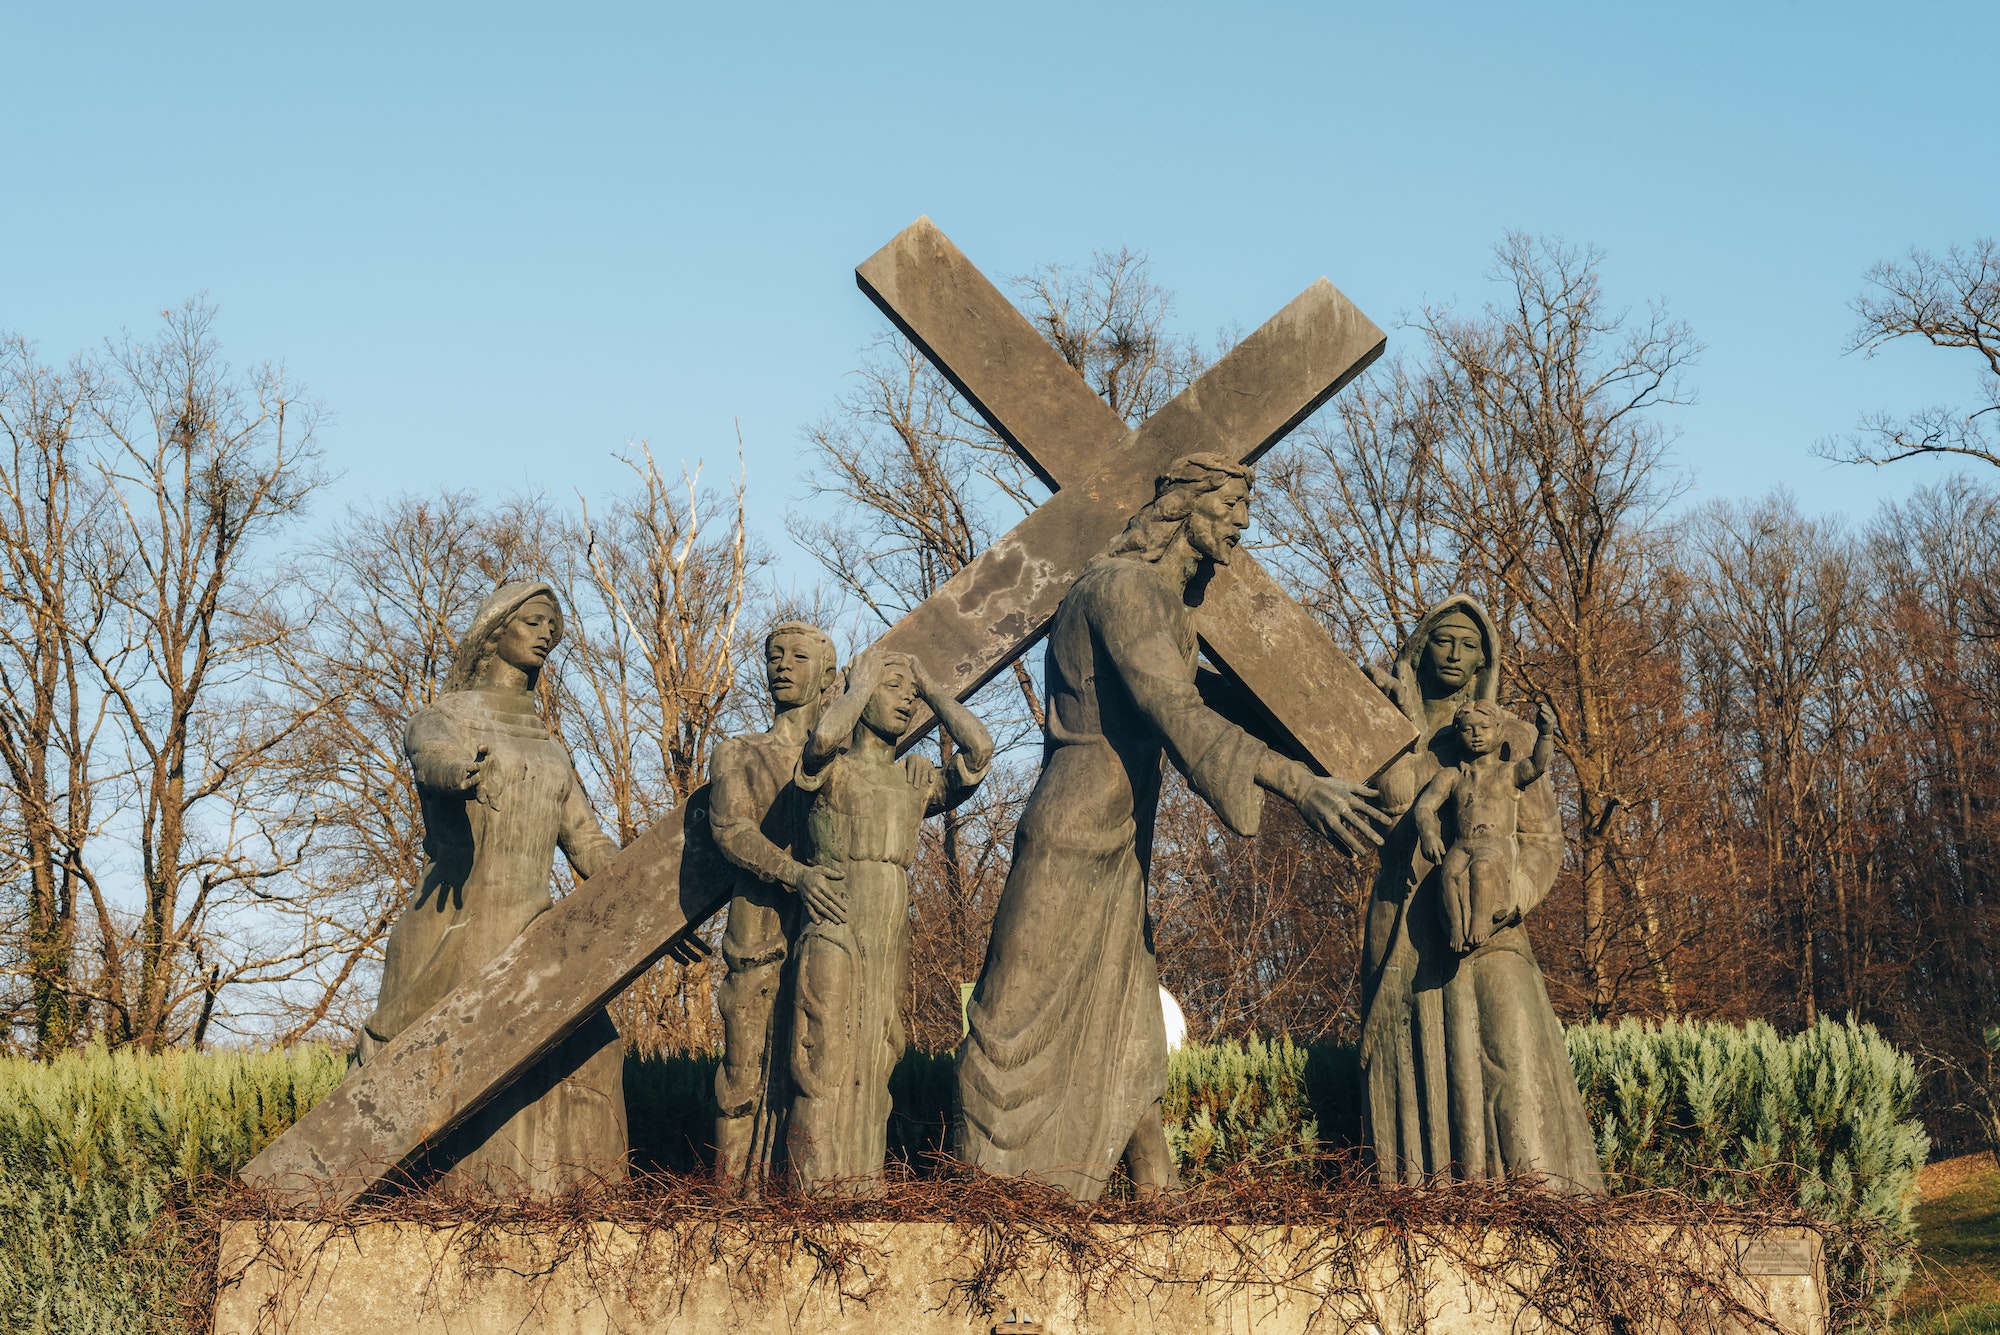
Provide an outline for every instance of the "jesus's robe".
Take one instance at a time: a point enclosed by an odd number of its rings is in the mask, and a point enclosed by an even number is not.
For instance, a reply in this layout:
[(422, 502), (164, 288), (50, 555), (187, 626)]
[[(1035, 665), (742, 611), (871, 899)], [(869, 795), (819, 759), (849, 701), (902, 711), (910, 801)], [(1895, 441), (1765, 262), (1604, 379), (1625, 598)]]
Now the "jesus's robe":
[(988, 1173), (1032, 1176), (1088, 1200), (1099, 1196), (1144, 1117), (1157, 1120), (1166, 1085), (1167, 1051), (1146, 889), (1163, 753), (1233, 831), (1250, 836), (1258, 827), (1264, 797), (1254, 778), (1267, 748), (1205, 705), (1196, 688), (1196, 636), (1183, 594), (1154, 566), (1133, 556), (1096, 559), (1067, 594), (1053, 621), (1046, 653), (1046, 729), (1044, 767), (1017, 826), (1012, 865), (995, 917), (984, 966), (968, 1007), (969, 1033), (959, 1056), (958, 1079), (963, 1115), (959, 1156)]

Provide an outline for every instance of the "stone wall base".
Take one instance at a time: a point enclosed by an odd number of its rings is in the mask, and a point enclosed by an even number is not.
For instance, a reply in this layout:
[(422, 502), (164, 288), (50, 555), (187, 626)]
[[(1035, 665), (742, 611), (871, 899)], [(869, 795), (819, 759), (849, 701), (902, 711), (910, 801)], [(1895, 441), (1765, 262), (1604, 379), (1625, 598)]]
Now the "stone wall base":
[[(1317, 1226), (1098, 1230), (1080, 1247), (1077, 1236), (1031, 1236), (943, 1223), (851, 1224), (802, 1231), (755, 1223), (643, 1229), (600, 1223), (444, 1227), (378, 1222), (353, 1225), (235, 1221), (222, 1227), (214, 1335), (623, 1335), (627, 1332), (729, 1332), (733, 1335), (873, 1335), (1261, 1335), (1527, 1332), (1559, 1328), (1526, 1300), (1527, 1276), (1507, 1276), (1510, 1239), (1498, 1234), (1460, 1246), (1415, 1246), (1377, 1231), (1353, 1236)], [(1772, 1329), (1792, 1335), (1823, 1335), (1825, 1281), (1817, 1238), (1797, 1232), (1688, 1234), (1653, 1230), (1645, 1242), (1709, 1260), (1747, 1307), (1768, 1320), (1748, 1323), (1690, 1309), (1666, 1322), (1666, 1329)]]

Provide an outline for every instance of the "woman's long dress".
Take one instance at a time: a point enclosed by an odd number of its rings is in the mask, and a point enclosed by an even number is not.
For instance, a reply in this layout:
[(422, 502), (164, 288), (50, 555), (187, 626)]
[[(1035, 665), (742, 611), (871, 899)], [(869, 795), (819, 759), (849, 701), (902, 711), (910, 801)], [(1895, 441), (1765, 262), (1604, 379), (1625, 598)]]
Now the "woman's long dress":
[(963, 803), (985, 775), (968, 767), (962, 751), (943, 769), (917, 754), (887, 765), (867, 764), (843, 753), (815, 775), (798, 769), (795, 782), (812, 798), (804, 820), (803, 860), (838, 874), (848, 920), (838, 924), (810, 920), (799, 936), (792, 1022), (791, 1082), (795, 1092), (787, 1124), (787, 1157), (798, 1186), (865, 1196), (879, 1192), (891, 1109), (890, 1077), (907, 1044), (900, 1009), (908, 978), (910, 939), (908, 871), (915, 859), (922, 820)]
[[(422, 797), (426, 861), (417, 895), (389, 935), (377, 1009), (365, 1025), (358, 1055), (362, 1061), (509, 946), (534, 918), (551, 907), (551, 867), (558, 846), (586, 879), (610, 862), (619, 850), (595, 820), (566, 751), (550, 737), (527, 692), (475, 689), (450, 693), (411, 718), (404, 743)], [(580, 1180), (624, 1176), (628, 1129), (622, 1086), (623, 1049), (609, 1016), (601, 1011), (528, 1073), (449, 1135), (431, 1154), (428, 1168), (443, 1169), (450, 1183), (508, 1192), (556, 1192)], [(489, 750), (475, 795), (452, 791), (458, 777), (482, 745)]]
[(1196, 639), (1184, 597), (1153, 566), (1135, 558), (1098, 558), (1067, 594), (1054, 619), (1046, 654), (1047, 704), (1044, 767), (1017, 826), (1012, 865), (998, 906), (985, 962), (968, 1008), (969, 1033), (959, 1055), (960, 1157), (990, 1173), (1029, 1175), (1091, 1200), (1100, 1194), (1143, 1117), (1155, 1116), (1166, 1086), (1166, 1043), (1145, 889), (1164, 753), (1233, 831), (1255, 833), (1264, 797), (1254, 778), (1266, 748), (1204, 705), (1194, 686)]

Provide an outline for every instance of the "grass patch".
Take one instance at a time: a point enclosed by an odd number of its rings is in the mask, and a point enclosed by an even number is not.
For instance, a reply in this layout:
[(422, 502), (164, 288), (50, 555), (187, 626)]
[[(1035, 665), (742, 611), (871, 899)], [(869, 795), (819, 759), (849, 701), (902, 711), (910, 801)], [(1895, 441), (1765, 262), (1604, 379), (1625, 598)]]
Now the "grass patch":
[(1929, 1165), (1919, 1179), (1920, 1201), (1915, 1210), (1920, 1256), (1917, 1270), (1903, 1296), (1895, 1329), (1908, 1335), (2000, 1335), (2000, 1169), (1987, 1154), (1977, 1154)]

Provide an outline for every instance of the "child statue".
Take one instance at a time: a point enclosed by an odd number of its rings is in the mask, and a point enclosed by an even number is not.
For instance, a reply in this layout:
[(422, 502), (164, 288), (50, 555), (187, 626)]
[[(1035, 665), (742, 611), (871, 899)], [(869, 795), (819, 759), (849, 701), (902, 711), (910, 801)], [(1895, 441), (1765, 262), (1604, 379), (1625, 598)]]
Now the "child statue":
[[(1422, 857), (1442, 865), (1442, 890), (1450, 947), (1460, 954), (1481, 946), (1496, 927), (1505, 927), (1515, 914), (1514, 876), (1517, 852), (1517, 818), (1521, 794), (1545, 773), (1551, 760), (1555, 717), (1546, 704), (1537, 711), (1537, 739), (1529, 757), (1510, 760), (1499, 754), (1508, 714), (1492, 701), (1474, 698), (1459, 709), (1454, 719), (1466, 758), (1437, 772), (1417, 798), (1413, 809)], [(1448, 801), (1452, 806), (1456, 837), (1447, 853), (1442, 837), (1439, 812)]]
[[(994, 743), (985, 727), (959, 702), (936, 685), (913, 656), (869, 650), (850, 669), (846, 691), (821, 717), (806, 742), (794, 781), (808, 801), (798, 856), (823, 872), (835, 902), (807, 900), (808, 921), (800, 937), (794, 999), (791, 1066), (795, 1092), (785, 1141), (794, 1181), (807, 1190), (869, 1196), (880, 1192), (890, 1109), (889, 1077), (907, 1042), (899, 1011), (909, 961), (908, 878), (923, 820), (966, 801), (991, 764)], [(921, 697), (958, 749), (943, 770), (921, 755), (895, 756)]]

